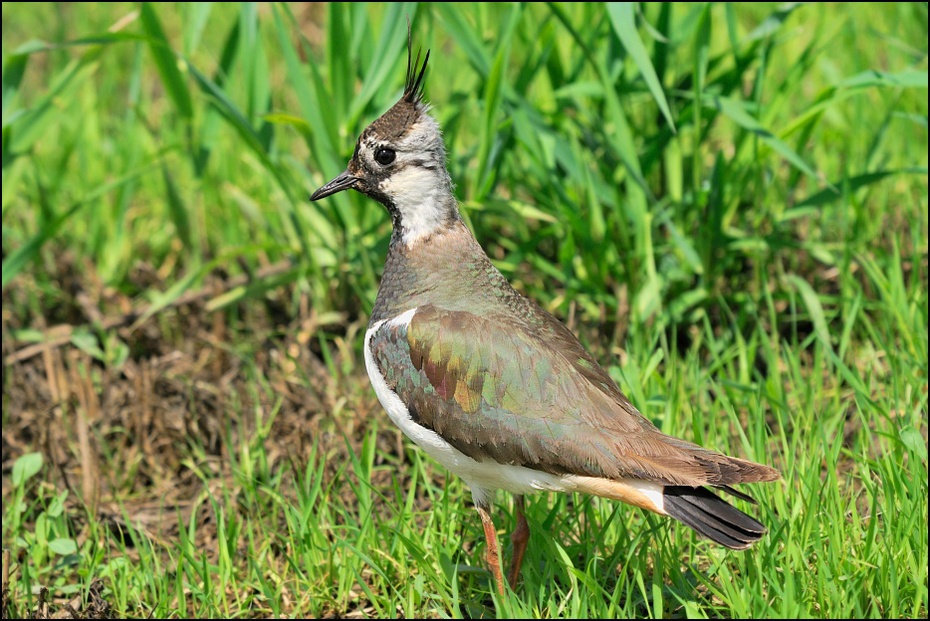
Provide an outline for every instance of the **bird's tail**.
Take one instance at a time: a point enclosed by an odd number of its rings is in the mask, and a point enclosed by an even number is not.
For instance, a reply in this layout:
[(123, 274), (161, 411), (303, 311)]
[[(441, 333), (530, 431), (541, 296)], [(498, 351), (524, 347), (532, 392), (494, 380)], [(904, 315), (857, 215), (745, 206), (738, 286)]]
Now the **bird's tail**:
[[(765, 525), (734, 507), (705, 487), (673, 486), (666, 486), (663, 491), (664, 509), (666, 514), (674, 518), (715, 542), (729, 548), (739, 550), (746, 549), (766, 533)], [(751, 498), (724, 485), (723, 489), (753, 503)]]

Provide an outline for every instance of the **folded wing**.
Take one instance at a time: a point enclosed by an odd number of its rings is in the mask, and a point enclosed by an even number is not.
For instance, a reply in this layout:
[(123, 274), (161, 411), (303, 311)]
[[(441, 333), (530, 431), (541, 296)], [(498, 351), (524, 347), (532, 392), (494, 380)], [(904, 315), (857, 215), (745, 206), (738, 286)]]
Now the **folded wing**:
[(563, 325), (546, 313), (544, 324), (491, 317), (486, 318), (467, 312), (428, 305), (418, 308), (408, 322), (385, 322), (371, 338), (372, 355), (389, 387), (396, 391), (417, 423), (437, 432), (456, 449), (476, 460), (490, 459), (556, 474), (571, 474), (612, 479), (631, 477), (668, 485), (701, 486), (727, 486), (736, 483), (773, 480), (780, 476), (774, 469), (718, 453), (663, 434), (634, 408), (609, 377)]

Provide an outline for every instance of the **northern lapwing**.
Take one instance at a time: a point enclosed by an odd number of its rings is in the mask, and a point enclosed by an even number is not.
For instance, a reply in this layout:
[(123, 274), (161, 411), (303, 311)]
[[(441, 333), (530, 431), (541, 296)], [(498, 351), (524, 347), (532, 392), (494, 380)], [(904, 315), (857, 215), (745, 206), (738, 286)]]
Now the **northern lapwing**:
[(423, 99), (424, 76), (429, 57), (413, 59), (409, 42), (405, 89), (399, 101), (361, 133), (346, 170), (310, 195), (314, 201), (351, 188), (386, 206), (393, 226), (385, 267), (364, 341), (364, 360), (371, 383), (389, 417), (411, 440), (469, 485), (487, 537), (487, 561), (499, 592), (505, 593), (497, 537), (490, 513), (493, 493), (500, 488), (515, 494), (517, 526), (512, 536), (514, 551), (507, 580), (514, 589), (529, 536), (522, 496), (533, 491), (583, 492), (620, 501), (676, 519), (725, 547), (745, 550), (767, 532), (762, 523), (725, 502), (710, 487), (750, 500), (731, 485), (778, 480), (779, 471), (663, 434), (639, 412), (569, 329), (531, 300), (516, 292), (487, 256), (461, 218), (447, 166), (442, 132)]

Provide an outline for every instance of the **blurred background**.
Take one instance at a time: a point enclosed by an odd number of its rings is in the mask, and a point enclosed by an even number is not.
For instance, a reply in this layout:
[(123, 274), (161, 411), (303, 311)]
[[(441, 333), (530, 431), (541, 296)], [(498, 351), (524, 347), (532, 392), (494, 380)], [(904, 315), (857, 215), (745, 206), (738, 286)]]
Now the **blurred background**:
[[(927, 616), (927, 3), (815, 4), (462, 4), (183, 3), (3, 3), (2, 271), (4, 617), (31, 614), (228, 616)], [(486, 589), (481, 538), (466, 489), (410, 447), (386, 419), (365, 377), (361, 345), (391, 233), (382, 207), (353, 192), (310, 204), (307, 194), (344, 169), (361, 130), (396, 101), (402, 91), (409, 15), (414, 48), (432, 49), (425, 94), (444, 130), (450, 170), (464, 216), (493, 261), (514, 285), (572, 327), (638, 407), (664, 431), (781, 468), (785, 482), (757, 491), (773, 533), (755, 556), (726, 556), (660, 520), (611, 504), (541, 496), (530, 505), (555, 541), (532, 539), (525, 599), (496, 608), (466, 590)], [(499, 498), (501, 527), (509, 526), (509, 499)], [(591, 579), (579, 588), (564, 560)]]

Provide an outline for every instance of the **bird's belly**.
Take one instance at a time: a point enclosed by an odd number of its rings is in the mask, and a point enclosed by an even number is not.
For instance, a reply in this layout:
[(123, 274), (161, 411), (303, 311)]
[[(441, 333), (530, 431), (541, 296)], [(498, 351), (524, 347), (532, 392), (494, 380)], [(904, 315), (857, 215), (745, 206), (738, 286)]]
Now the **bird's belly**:
[[(476, 503), (489, 500), (494, 490), (501, 489), (516, 494), (525, 494), (537, 490), (568, 491), (575, 488), (562, 477), (517, 465), (501, 464), (489, 459), (477, 461), (458, 450), (433, 430), (419, 424), (411, 417), (408, 409), (395, 391), (390, 388), (375, 362), (369, 345), (372, 334), (382, 325), (382, 321), (370, 327), (366, 334), (364, 352), (367, 373), (380, 402), (390, 418), (402, 431), (409, 438), (433, 458), (454, 474), (462, 478), (471, 489)], [(404, 320), (400, 317), (392, 321)]]

